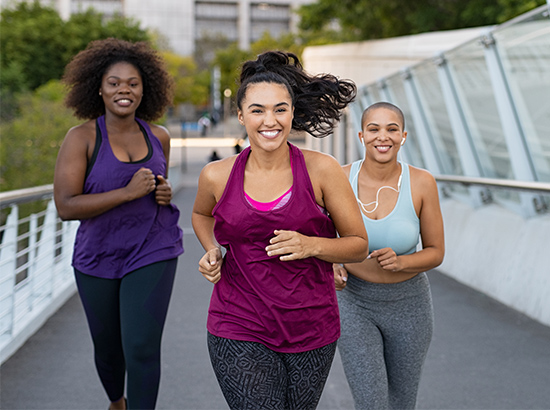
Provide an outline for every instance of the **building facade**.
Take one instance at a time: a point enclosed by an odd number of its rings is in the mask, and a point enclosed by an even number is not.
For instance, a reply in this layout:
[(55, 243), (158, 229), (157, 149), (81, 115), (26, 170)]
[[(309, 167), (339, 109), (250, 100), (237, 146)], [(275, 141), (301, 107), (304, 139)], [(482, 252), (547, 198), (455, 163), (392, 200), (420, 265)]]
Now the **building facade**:
[[(230, 42), (238, 42), (240, 49), (248, 49), (251, 43), (259, 39), (266, 31), (276, 38), (284, 33), (296, 31), (298, 21), (295, 11), (301, 5), (314, 2), (314, 0), (271, 0), (267, 1), (255, 0), (134, 0), (42, 0), (42, 3), (55, 7), (63, 18), (67, 19), (71, 14), (92, 8), (108, 16), (119, 13), (139, 21), (142, 27), (156, 31), (168, 40), (170, 48), (176, 53), (182, 55), (192, 55), (205, 38), (218, 38)], [(0, 5), (5, 7), (14, 1), (0, 0)]]

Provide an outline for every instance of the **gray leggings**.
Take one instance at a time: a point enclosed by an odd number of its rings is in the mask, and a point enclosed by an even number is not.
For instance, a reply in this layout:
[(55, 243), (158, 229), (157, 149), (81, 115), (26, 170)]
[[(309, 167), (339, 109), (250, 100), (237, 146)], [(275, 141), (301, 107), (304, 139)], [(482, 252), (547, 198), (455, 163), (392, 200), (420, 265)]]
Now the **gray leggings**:
[(382, 284), (366, 282), (350, 274), (346, 288), (338, 294), (342, 328), (342, 333), (338, 346), (346, 376), (351, 389), (356, 409), (414, 409), (422, 368), (432, 336), (433, 324), (433, 310), (429, 282), (426, 274), (422, 273), (409, 280), (394, 284)]

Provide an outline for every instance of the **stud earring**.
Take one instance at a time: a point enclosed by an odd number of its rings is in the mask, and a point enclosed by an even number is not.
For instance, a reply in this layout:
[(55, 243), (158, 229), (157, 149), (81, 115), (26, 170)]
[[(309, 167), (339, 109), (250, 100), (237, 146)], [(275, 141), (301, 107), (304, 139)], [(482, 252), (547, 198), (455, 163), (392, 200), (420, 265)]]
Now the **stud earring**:
[(99, 93), (100, 97), (102, 94), (102, 92), (100, 90)]

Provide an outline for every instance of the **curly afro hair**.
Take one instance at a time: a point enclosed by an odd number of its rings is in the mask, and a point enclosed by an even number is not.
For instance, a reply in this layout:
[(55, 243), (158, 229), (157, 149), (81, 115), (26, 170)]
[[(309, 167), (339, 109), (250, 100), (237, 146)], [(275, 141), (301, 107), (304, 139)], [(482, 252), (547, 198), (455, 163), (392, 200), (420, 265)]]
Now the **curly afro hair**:
[(65, 100), (66, 106), (74, 110), (74, 114), (81, 119), (94, 119), (106, 113), (104, 103), (98, 93), (101, 86), (103, 75), (113, 65), (120, 62), (128, 62), (137, 68), (142, 77), (144, 94), (141, 103), (136, 112), (136, 116), (146, 121), (152, 121), (162, 117), (167, 107), (172, 104), (174, 87), (172, 78), (166, 70), (164, 60), (148, 43), (142, 42), (133, 43), (113, 38), (91, 41), (85, 50), (78, 53), (67, 66), (62, 81), (71, 88)]

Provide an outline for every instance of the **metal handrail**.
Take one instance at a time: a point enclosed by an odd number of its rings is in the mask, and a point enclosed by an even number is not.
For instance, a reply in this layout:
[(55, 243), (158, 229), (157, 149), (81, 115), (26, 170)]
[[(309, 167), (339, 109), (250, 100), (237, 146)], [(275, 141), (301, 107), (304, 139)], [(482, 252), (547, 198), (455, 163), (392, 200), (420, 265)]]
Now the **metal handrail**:
[(522, 181), (510, 180), (487, 178), (471, 177), (451, 175), (435, 175), (436, 182), (454, 183), (458, 183), (466, 186), (475, 185), (487, 186), (508, 189), (528, 191), (532, 191), (542, 193), (550, 193), (550, 183), (530, 181)]
[(39, 186), (35, 187), (16, 190), (5, 192), (0, 193), (0, 209), (16, 204), (34, 201), (35, 200), (50, 198), (53, 196), (53, 184), (49, 184), (47, 185)]

